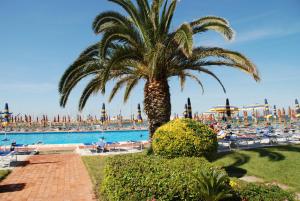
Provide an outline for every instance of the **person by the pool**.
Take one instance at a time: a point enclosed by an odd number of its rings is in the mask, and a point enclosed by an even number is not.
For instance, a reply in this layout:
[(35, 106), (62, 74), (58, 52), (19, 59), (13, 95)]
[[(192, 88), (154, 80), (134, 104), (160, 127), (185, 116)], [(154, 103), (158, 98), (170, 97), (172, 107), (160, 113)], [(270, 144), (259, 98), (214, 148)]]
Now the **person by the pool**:
[(97, 151), (102, 152), (104, 152), (104, 150), (106, 143), (104, 137), (101, 137), (97, 143), (96, 142), (97, 147)]
[(16, 146), (16, 141), (14, 139), (11, 144), (10, 151), (14, 151)]

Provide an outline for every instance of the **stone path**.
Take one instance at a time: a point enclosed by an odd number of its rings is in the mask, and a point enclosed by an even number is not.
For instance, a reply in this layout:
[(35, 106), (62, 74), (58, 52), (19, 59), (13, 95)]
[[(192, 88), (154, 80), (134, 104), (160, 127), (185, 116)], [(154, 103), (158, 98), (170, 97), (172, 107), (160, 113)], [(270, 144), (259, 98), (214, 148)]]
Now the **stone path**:
[(95, 201), (92, 184), (80, 156), (76, 154), (53, 154), (49, 155), (41, 155), (31, 156), (25, 166), (16, 168), (7, 178), (0, 183), (0, 200), (3, 201), (46, 201)]

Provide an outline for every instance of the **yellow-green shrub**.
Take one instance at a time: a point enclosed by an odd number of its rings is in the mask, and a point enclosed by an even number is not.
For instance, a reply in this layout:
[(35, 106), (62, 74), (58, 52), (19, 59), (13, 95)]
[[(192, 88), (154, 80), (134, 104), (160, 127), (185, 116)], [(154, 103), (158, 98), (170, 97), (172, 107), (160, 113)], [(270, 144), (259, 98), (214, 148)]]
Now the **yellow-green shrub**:
[(173, 120), (157, 129), (153, 136), (152, 143), (152, 147), (155, 154), (163, 156), (169, 158), (179, 157), (183, 156), (188, 157), (194, 156), (199, 157), (204, 156), (209, 159), (213, 157), (217, 151), (218, 144), (217, 141), (217, 137), (211, 128), (203, 124), (193, 120), (189, 119), (176, 119), (178, 120)]

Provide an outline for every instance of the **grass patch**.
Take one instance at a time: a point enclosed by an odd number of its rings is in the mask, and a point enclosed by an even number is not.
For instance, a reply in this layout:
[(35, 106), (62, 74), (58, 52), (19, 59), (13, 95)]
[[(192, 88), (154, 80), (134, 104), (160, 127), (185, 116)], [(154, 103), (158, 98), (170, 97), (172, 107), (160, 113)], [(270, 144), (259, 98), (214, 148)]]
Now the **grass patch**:
[(292, 146), (282, 146), (239, 151), (232, 152), (219, 154), (218, 159), (214, 160), (214, 164), (224, 167), (227, 171), (230, 176), (237, 177), (241, 177), (245, 175), (253, 175), (262, 178), (268, 182), (273, 182), (273, 181), (293, 187), (297, 192), (300, 192), (300, 145), (294, 145)]
[(99, 201), (105, 201), (105, 199), (103, 195), (101, 193), (101, 186), (104, 176), (104, 170), (105, 162), (105, 158), (100, 156), (83, 156), (82, 159), (87, 169), (93, 184), (94, 188), (94, 190)]
[(6, 178), (6, 176), (12, 171), (10, 170), (0, 170), (0, 181)]

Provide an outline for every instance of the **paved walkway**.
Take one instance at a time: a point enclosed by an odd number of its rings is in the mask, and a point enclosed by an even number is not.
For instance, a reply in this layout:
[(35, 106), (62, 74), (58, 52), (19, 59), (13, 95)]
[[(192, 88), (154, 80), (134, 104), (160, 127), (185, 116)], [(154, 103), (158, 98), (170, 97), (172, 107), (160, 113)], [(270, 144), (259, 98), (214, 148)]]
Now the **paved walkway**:
[(31, 156), (28, 162), (25, 166), (16, 168), (7, 178), (0, 183), (0, 200), (3, 201), (58, 201), (92, 201), (96, 200), (93, 191), (92, 184), (82, 161), (81, 160), (79, 155), (75, 154), (52, 154), (50, 155), (41, 155)]

